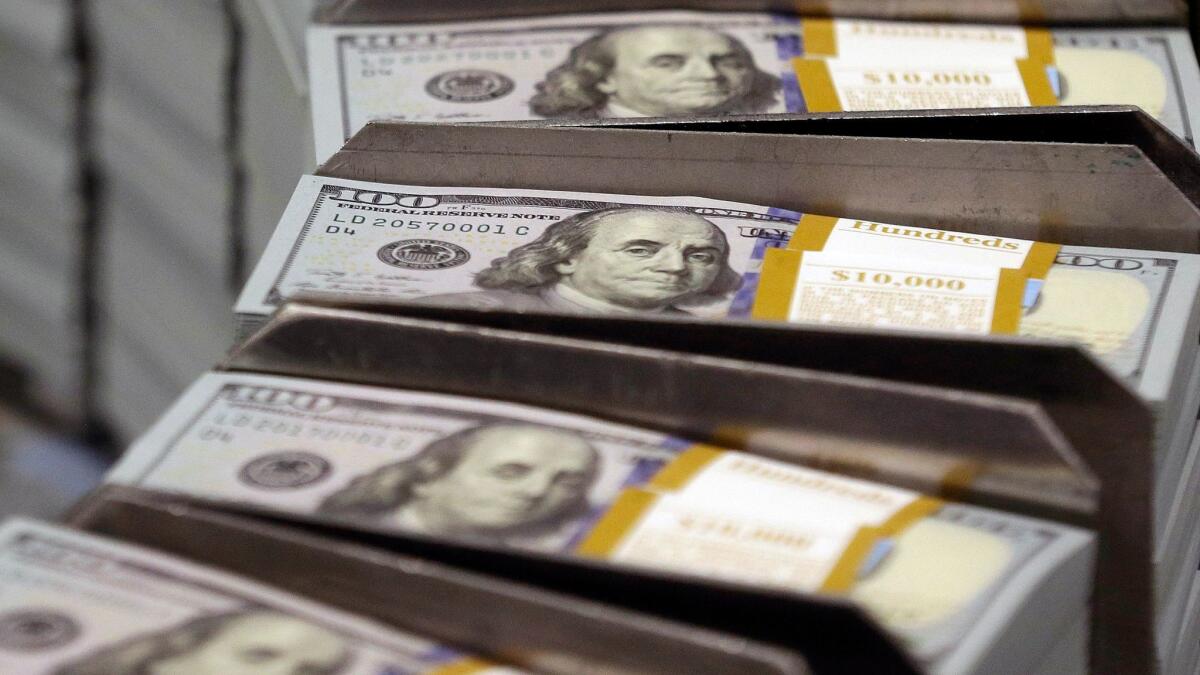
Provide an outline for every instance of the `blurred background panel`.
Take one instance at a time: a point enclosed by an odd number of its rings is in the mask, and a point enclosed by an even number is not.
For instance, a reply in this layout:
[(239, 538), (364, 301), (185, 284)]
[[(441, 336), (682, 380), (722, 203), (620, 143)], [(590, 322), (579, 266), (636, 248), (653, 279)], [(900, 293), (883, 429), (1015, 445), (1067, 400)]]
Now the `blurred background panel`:
[(146, 427), (173, 396), (222, 356), (233, 340), (232, 301), (249, 267), (262, 251), (298, 177), (313, 166), (304, 56), (304, 29), (313, 6), (312, 0), (11, 0), (0, 6), (0, 229), (0, 315), (17, 319), (0, 321), (0, 392), (10, 408), (31, 410), (66, 435), (115, 449)]
[(7, 0), (0, 4), (0, 447), (0, 516), (13, 512), (54, 517), (93, 485), (122, 446), (147, 427), (179, 392), (223, 355), (233, 340), (232, 302), (249, 267), (264, 248), (299, 176), (313, 167), (303, 33), (314, 3), (310, 0)]
[(70, 0), (11, 0), (0, 6), (0, 187), (0, 229), (4, 239), (0, 251), (0, 347), (0, 357), (5, 360), (3, 387), (9, 398), (53, 412), (65, 425), (74, 427), (83, 424), (83, 337), (78, 314), (79, 225), (83, 209), (78, 181), (80, 162), (77, 144), (78, 96), (82, 70), (75, 39), (76, 4)]

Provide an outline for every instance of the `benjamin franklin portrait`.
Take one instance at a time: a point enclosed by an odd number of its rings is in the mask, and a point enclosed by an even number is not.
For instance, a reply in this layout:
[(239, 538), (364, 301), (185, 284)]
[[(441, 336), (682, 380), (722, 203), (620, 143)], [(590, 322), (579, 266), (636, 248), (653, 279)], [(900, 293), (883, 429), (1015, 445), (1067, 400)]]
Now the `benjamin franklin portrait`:
[(724, 233), (712, 222), (687, 210), (650, 207), (620, 207), (580, 213), (548, 226), (538, 239), (512, 250), (475, 276), (474, 283), (481, 291), (433, 295), (418, 299), (416, 303), (481, 309), (544, 310), (568, 313), (616, 314), (625, 313), (688, 313), (681, 305), (708, 305), (725, 299), (741, 285), (741, 276), (729, 266), (729, 243)]
[(498, 539), (547, 535), (588, 512), (588, 493), (598, 476), (600, 461), (598, 452), (581, 436), (565, 430), (526, 423), (496, 423), (470, 427), (430, 442), (413, 457), (384, 466), (351, 481), (348, 486), (328, 497), (317, 512), (341, 517), (382, 521), (403, 530), (429, 534), (464, 535)]
[(85, 656), (75, 663), (59, 668), (54, 675), (336, 675), (344, 670), (350, 659), (350, 652), (343, 638), (321, 627), (277, 611), (266, 609), (253, 610), (202, 616), (162, 631), (134, 638)]
[(749, 50), (736, 38), (707, 28), (681, 25), (654, 25), (613, 29), (601, 33), (574, 47), (562, 65), (549, 72), (529, 104), (533, 113), (546, 118), (649, 117), (758, 113), (768, 110), (777, 102), (781, 88), (780, 78), (758, 69)]

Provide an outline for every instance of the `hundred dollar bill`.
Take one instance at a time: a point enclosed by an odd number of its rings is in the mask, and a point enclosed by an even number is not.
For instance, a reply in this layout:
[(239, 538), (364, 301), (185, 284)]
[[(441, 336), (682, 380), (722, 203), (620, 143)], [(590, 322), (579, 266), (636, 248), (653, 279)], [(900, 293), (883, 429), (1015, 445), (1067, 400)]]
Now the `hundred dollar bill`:
[[(302, 294), (492, 309), (593, 313), (657, 312), (714, 318), (750, 316), (764, 249), (787, 244), (801, 214), (781, 209), (688, 197), (648, 197), (522, 190), (401, 186), (308, 176), (301, 180), (263, 256), (235, 305), (244, 334), (263, 322), (282, 300)], [(1069, 246), (1061, 250), (1035, 306), (1021, 320), (1022, 335), (1080, 341), (1121, 376), (1130, 380), (1167, 424), (1175, 424), (1172, 402), (1178, 402), (1195, 354), (1200, 284), (1200, 255)]]
[(439, 645), (249, 581), (164, 554), (72, 530), (28, 520), (16, 519), (0, 524), (0, 672), (36, 675), (140, 675), (150, 673), (209, 675), (309, 675), (478, 673), (509, 675), (519, 671), (462, 656)]
[[(1093, 554), (1093, 536), (1078, 529), (926, 497), (919, 493), (732, 452), (597, 419), (493, 401), (290, 378), (224, 373), (204, 375), (127, 454), (107, 478), (111, 482), (223, 502), (252, 505), (299, 518), (329, 518), (365, 528), (419, 536), (461, 539), (561, 556), (600, 558), (616, 564), (671, 571), (798, 592), (832, 594), (858, 601), (936, 672), (990, 672), (1040, 653), (1040, 646), (1020, 643), (1031, 630), (1020, 617), (1038, 616), (1049, 625), (1084, 610)], [(1051, 637), (1056, 631), (1042, 627), (1031, 633)]]
[(282, 300), (301, 293), (478, 308), (609, 314), (644, 312), (720, 318), (747, 316), (763, 249), (786, 244), (800, 215), (786, 210), (692, 197), (654, 197), (503, 189), (415, 187), (306, 176), (301, 180), (263, 256), (236, 303), (243, 331), (261, 322)]
[(1054, 53), (1056, 68), (1062, 75), (1058, 93), (1061, 105), (1136, 104), (1193, 146), (1200, 118), (1200, 72), (1191, 38), (1185, 28), (1086, 28), (1086, 29), (1054, 29)]
[(1155, 412), (1157, 444), (1162, 451), (1173, 436), (1196, 357), (1200, 320), (1200, 256), (1180, 253), (1074, 246), (1064, 245), (1049, 272), (1037, 302), (1020, 321), (1020, 333), (1027, 336), (1072, 340), (1085, 346), (1118, 375), (1130, 382)]
[[(745, 115), (828, 110), (815, 94), (802, 61), (827, 62), (833, 70), (817, 78), (835, 87), (848, 86), (836, 74), (846, 69), (831, 64), (867, 66), (853, 96), (841, 89), (841, 106), (857, 95), (866, 110), (893, 107), (981, 107), (1001, 105), (1126, 103), (1140, 105), (1178, 134), (1191, 140), (1200, 86), (1200, 75), (1186, 30), (1154, 29), (1131, 31), (1075, 29), (1050, 32), (1019, 27), (812, 19), (755, 13), (643, 12), (548, 16), (524, 19), (425, 24), (312, 25), (308, 34), (309, 66), (313, 92), (313, 117), (318, 159), (327, 158), (368, 121), (383, 119), (418, 121), (470, 121), (608, 117)], [(1015, 86), (1031, 76), (1016, 64), (1029, 61), (1043, 84)], [(896, 70), (897, 60), (935, 68)], [(1015, 78), (1013, 87), (1001, 88), (998, 81)], [(1031, 93), (1037, 87), (1047, 90), (1048, 99)], [(890, 77), (894, 86), (877, 86)]]
[[(418, 121), (509, 120), (572, 117), (611, 117), (774, 113), (799, 108), (800, 102), (787, 103), (785, 97), (799, 95), (796, 86), (785, 88), (783, 80), (793, 57), (801, 55), (799, 20), (756, 13), (638, 12), (562, 16), (447, 24), (346, 26), (310, 26), (308, 38), (311, 89), (326, 95), (314, 97), (313, 116), (318, 160), (328, 157), (369, 120), (386, 119)], [(626, 82), (611, 81), (593, 63), (610, 63), (608, 34), (620, 37), (622, 54), (639, 57), (639, 67)]]

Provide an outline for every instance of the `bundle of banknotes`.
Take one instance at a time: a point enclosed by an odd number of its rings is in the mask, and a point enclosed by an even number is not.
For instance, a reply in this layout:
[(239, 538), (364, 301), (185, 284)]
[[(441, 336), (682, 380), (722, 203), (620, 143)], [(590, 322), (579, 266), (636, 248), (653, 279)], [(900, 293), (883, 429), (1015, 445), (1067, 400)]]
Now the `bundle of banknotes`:
[(823, 111), (1044, 105), (1137, 104), (1189, 141), (1200, 114), (1200, 69), (1185, 29), (1025, 29), (1018, 27), (800, 18), (754, 13), (653, 12), (590, 14), (438, 24), (369, 22), (369, 11), (355, 16), (363, 24), (315, 24), (309, 31), (309, 71), (313, 88), (328, 94), (313, 100), (313, 122), (318, 160), (328, 157), (369, 120), (429, 121), (741, 115)]
[[(371, 120), (429, 121), (753, 115), (850, 110), (1126, 103), (1139, 106), (1190, 144), (1200, 112), (1200, 70), (1187, 32), (1177, 28), (1054, 28), (1050, 30), (696, 12), (618, 13), (442, 23), (402, 22), (403, 10), (358, 8), (350, 23), (328, 11), (309, 31), (309, 73), (314, 88), (333, 94), (312, 102), (318, 160), (329, 156)], [(643, 312), (731, 319), (756, 318), (764, 265), (792, 236), (787, 222), (800, 215), (755, 206), (595, 195), (598, 204), (571, 206), (558, 215), (527, 202), (513, 212), (545, 216), (547, 228), (528, 227), (525, 240), (493, 203), (479, 204), (496, 193), (356, 186), (370, 203), (372, 191), (436, 197), (437, 205), (380, 202), (380, 208), (342, 204), (328, 182), (323, 200), (313, 192), (288, 208), (294, 226), (309, 217), (309, 228), (271, 244), (237, 307), (246, 328), (283, 297), (342, 295), (486, 309), (604, 313)], [(1197, 358), (1197, 258), (1169, 252), (1066, 245), (1020, 294), (1020, 309), (997, 311), (1002, 276), (983, 281), (945, 275), (948, 270), (854, 269), (827, 264), (825, 272), (924, 284), (926, 294), (856, 290), (841, 297), (835, 314), (845, 315), (852, 300), (861, 315), (877, 315), (881, 306), (924, 315), (920, 326), (1016, 334), (1080, 342), (1146, 399), (1155, 416), (1154, 501), (1160, 657), (1171, 660), (1187, 610), (1192, 570), (1198, 563), (1196, 410), (1200, 405), (1200, 362)], [(650, 206), (687, 209), (710, 224), (691, 219), (695, 237), (686, 243), (685, 226), (669, 227), (665, 216), (610, 214), (633, 228), (675, 229), (676, 244), (652, 236), (631, 251), (647, 262), (672, 261), (642, 281), (619, 261), (629, 241), (607, 241), (602, 225), (582, 213)], [(829, 322), (833, 283), (808, 285), (809, 312), (779, 312), (768, 318)], [(558, 232), (589, 232), (579, 259), (561, 264)], [(588, 270), (593, 242), (610, 248), (608, 285)], [(929, 300), (948, 284), (965, 283), (970, 297), (955, 303)], [(350, 266), (335, 262), (356, 256), (351, 239), (376, 236)], [(581, 198), (521, 191), (514, 200)], [(327, 256), (314, 254), (328, 240)]]
[[(718, 116), (889, 109), (1127, 103), (1140, 106), (1189, 143), (1200, 114), (1200, 74), (1189, 38), (1181, 29), (1040, 29), (796, 18), (752, 13), (636, 12), (411, 25), (318, 23), (308, 28), (308, 72), (296, 57), (296, 15), (273, 0), (182, 6), (101, 3), (97, 9), (96, 160), (107, 177), (104, 288), (122, 299), (106, 309), (104, 400), (125, 429), (149, 428), (106, 479), (111, 488), (139, 488), (205, 508), (421, 547), (448, 547), (569, 569), (631, 574), (856, 606), (921, 669), (936, 673), (1074, 673), (1088, 668), (1090, 603), (1099, 538), (1087, 529), (973, 505), (583, 415), (477, 398), (236, 372), (203, 374), (152, 426), (146, 420), (233, 340), (227, 301), (248, 252), (263, 254), (236, 302), (237, 335), (250, 335), (288, 300), (417, 305), (497, 312), (651, 316), (675, 322), (777, 321), (964, 333), (1006, 333), (1078, 343), (1145, 400), (1154, 414), (1154, 553), (1159, 661), (1164, 668), (1190, 668), (1200, 650), (1178, 646), (1197, 627), (1200, 493), (1200, 255), (1027, 241), (943, 228), (914, 227), (697, 197), (401, 185), (304, 176), (275, 224), (298, 163), (310, 164), (296, 101), (309, 89), (317, 159), (325, 159), (367, 122)], [(0, 671), (48, 673), (511, 673), (526, 665), (519, 651), (483, 655), (369, 619), (164, 553), (28, 520), (0, 524)], [(244, 48), (252, 55), (237, 74), (245, 120), (228, 110), (228, 57)], [(890, 259), (867, 260), (858, 236), (881, 237)], [(177, 57), (170, 64), (144, 59), (147, 43)], [(953, 244), (962, 250), (925, 260), (923, 250)], [(187, 24), (178, 41), (150, 28)]]
[[(596, 419), (496, 401), (251, 374), (217, 373), (202, 377), (125, 455), (107, 481), (229, 505), (250, 505), (299, 520), (330, 520), (371, 531), (537, 553), (568, 564), (576, 559), (598, 559), (614, 565), (720, 580), (783, 592), (842, 596), (862, 606), (933, 673), (1034, 672), (1059, 639), (1086, 617), (1095, 535), (1068, 526), (935, 499), (907, 490), (787, 464)], [(1039, 638), (1026, 636), (1028, 616), (1040, 616)]]
[[(801, 214), (775, 208), (690, 197), (667, 197), (392, 185), (310, 176), (301, 180), (272, 240), (235, 306), (244, 335), (261, 325), (279, 304), (291, 298), (410, 304), (501, 311), (614, 315), (635, 314), (714, 320), (775, 319), (850, 324), (868, 309), (880, 315), (878, 294), (913, 295), (940, 308), (935, 321), (916, 321), (907, 328), (942, 330), (947, 311), (963, 321), (963, 302), (946, 310), (947, 279), (973, 284), (976, 271), (923, 260), (916, 276), (884, 267), (920, 254), (932, 244), (935, 254), (958, 263), (1003, 260), (1040, 278), (1023, 277), (1009, 301), (1017, 316), (1009, 331), (1028, 337), (1069, 340), (1080, 344), (1145, 398), (1155, 417), (1155, 456), (1144, 458), (1156, 467), (1154, 512), (1161, 649), (1165, 655), (1185, 615), (1191, 579), (1184, 571), (1197, 567), (1200, 550), (1193, 525), (1198, 509), (1196, 410), (1200, 405), (1200, 367), (1197, 356), (1200, 310), (1200, 256), (1181, 253), (1059, 245)], [(804, 315), (765, 316), (759, 311), (774, 288), (767, 277), (772, 260), (802, 243), (848, 270), (847, 280), (823, 279), (817, 284), (821, 311)], [(876, 238), (891, 258), (863, 258)], [(893, 321), (911, 306), (891, 306), (882, 317)], [(875, 274), (892, 274), (882, 291)], [(1001, 276), (998, 271), (990, 288), (994, 296)], [(906, 283), (915, 277), (923, 281), (919, 289)], [(931, 314), (926, 305), (913, 318)], [(833, 258), (853, 251), (857, 258)], [(858, 285), (851, 275), (867, 275)]]
[(151, 550), (31, 520), (12, 519), (0, 524), (0, 670), (6, 673), (44, 673), (58, 675), (133, 675), (143, 673), (188, 673), (214, 675), (455, 674), (514, 675), (522, 671), (478, 659), (414, 635), (403, 633), (252, 581)]
[[(323, 23), (329, 13), (318, 10), (317, 23), (308, 27), (308, 55), (302, 49), (310, 0), (241, 0), (191, 7), (106, 3), (95, 7), (99, 167), (111, 188), (103, 196), (99, 401), (119, 432), (129, 437), (152, 421), (157, 401), (175, 394), (220, 353), (231, 337), (222, 327), (230, 292), (264, 248), (299, 171), (325, 159), (368, 120), (513, 120), (645, 115), (720, 116), (822, 109), (811, 105), (796, 62), (881, 66), (882, 78), (899, 78), (884, 102), (889, 108), (951, 104), (916, 98), (906, 78), (965, 87), (958, 105), (1005, 104), (1003, 93), (972, 89), (971, 78), (996, 78), (999, 87), (1018, 98), (1007, 103), (1035, 103), (1024, 80), (1000, 86), (1001, 79), (1028, 76), (1045, 86), (1057, 103), (1137, 103), (1190, 142), (1200, 79), (1187, 32), (1174, 28), (1051, 29), (876, 22), (810, 21), (746, 12), (635, 12), (432, 23), (381, 23), (359, 7), (353, 24)], [(81, 301), (60, 279), (69, 278), (70, 264), (53, 267), (63, 274), (12, 261), (2, 287), (24, 314), (54, 312), (60, 329)], [(42, 355), (78, 332), (22, 324), (0, 328), (0, 348), (37, 360), (39, 371), (59, 374), (69, 385), (78, 345), (65, 345), (53, 359)], [(674, 81), (672, 62), (716, 50), (721, 71), (710, 82)], [(621, 69), (621, 85), (578, 76), (611, 61), (614, 67), (637, 56), (655, 68)], [(17, 214), (10, 221), (31, 241), (49, 231), (26, 223), (45, 221)], [(31, 289), (61, 289), (54, 302), (34, 305)], [(1012, 70), (1018, 60), (1041, 60), (1040, 74)], [(895, 69), (898, 52), (916, 69)], [(60, 200), (21, 201), (60, 208)], [(537, 2), (516, 14), (538, 14)]]
[[(796, 595), (843, 597), (863, 608), (924, 668), (938, 673), (1073, 672), (1086, 666), (1088, 607), (1096, 535), (1074, 527), (938, 499), (897, 487), (847, 477), (581, 416), (481, 399), (240, 373), (215, 373), (200, 378), (125, 455), (107, 482), (187, 498), (218, 508), (251, 508), (291, 520), (535, 555), (567, 566), (591, 559), (611, 566), (699, 578)], [(519, 312), (637, 313), (719, 320), (752, 318), (767, 255), (804, 237), (805, 215), (761, 206), (702, 199), (462, 188), (449, 190), (306, 177), (236, 308), (247, 329), (262, 323), (279, 303), (296, 298), (415, 303)], [(1171, 397), (1180, 359), (1196, 359), (1191, 339), (1200, 267), (1193, 255), (1065, 247), (1056, 253), (1021, 324), (1029, 334), (1075, 338), (1151, 399)], [(1113, 309), (1080, 309), (1079, 274), (1097, 276)], [(154, 636), (136, 632), (92, 660)], [(421, 659), (445, 649), (406, 654)], [(302, 642), (320, 644), (315, 631)]]

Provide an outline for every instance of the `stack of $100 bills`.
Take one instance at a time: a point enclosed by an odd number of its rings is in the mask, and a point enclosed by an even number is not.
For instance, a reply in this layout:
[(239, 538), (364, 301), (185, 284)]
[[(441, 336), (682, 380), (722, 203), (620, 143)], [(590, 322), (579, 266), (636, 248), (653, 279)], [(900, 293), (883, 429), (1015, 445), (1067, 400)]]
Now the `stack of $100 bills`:
[[(589, 416), (481, 398), (240, 372), (210, 372), (190, 386), (123, 456), (106, 483), (316, 526), (605, 568), (845, 601), (862, 609), (919, 667), (933, 673), (1085, 673), (1097, 535), (1087, 529), (964, 503)], [(451, 308), (489, 312), (655, 317), (687, 323), (769, 321), (900, 331), (1011, 334), (1076, 342), (1142, 397), (1154, 415), (1154, 552), (1159, 659), (1177, 664), (1176, 636), (1196, 626), (1197, 595), (1190, 572), (1200, 566), (1200, 440), (1195, 432), (1200, 396), (1200, 255), (1055, 244), (940, 228), (916, 227), (703, 198), (376, 183), (303, 175), (236, 304), (237, 333), (246, 338), (289, 300)], [(662, 12), (419, 25), (312, 25), (307, 37), (316, 157), (324, 160), (367, 122), (683, 116), (1086, 103), (1134, 103), (1188, 141), (1200, 112), (1200, 74), (1186, 34), (1174, 29), (1032, 29), (789, 18), (767, 14)], [(24, 519), (0, 524), (0, 671), (66, 674), (203, 673), (521, 673), (520, 654), (475, 654), (161, 552)], [(119, 134), (116, 99), (101, 120), (101, 132)], [(132, 170), (142, 164), (112, 152), (102, 158)]]
[[(932, 672), (1038, 672), (1062, 644), (1074, 644), (1065, 660), (1082, 668), (1094, 535), (1072, 527), (938, 499), (896, 487), (832, 474), (595, 419), (493, 401), (280, 377), (217, 372), (199, 380), (127, 454), (108, 481), (228, 506), (249, 505), (291, 518), (406, 536), (429, 537), (692, 576), (789, 592), (845, 597), (863, 608)], [(839, 227), (939, 242), (973, 243), (1000, 252), (1021, 241), (860, 221), (834, 221), (778, 209), (698, 198), (390, 185), (305, 176), (236, 307), (244, 332), (253, 331), (288, 299), (410, 304), (497, 311), (609, 315), (634, 314), (719, 321), (781, 319), (847, 324), (872, 316), (871, 328), (937, 330), (934, 324), (898, 325), (896, 302), (849, 322), (837, 303), (856, 303), (857, 291), (829, 295), (827, 312), (814, 318), (768, 317), (757, 311), (780, 284), (769, 260), (822, 233), (826, 254), (835, 255)], [(1186, 254), (1064, 246), (1052, 248), (1038, 279), (1023, 278), (1016, 304), (1019, 334), (1077, 340), (1144, 396), (1158, 419), (1155, 463), (1191, 463), (1192, 427), (1180, 397), (1195, 397), (1195, 320), (1200, 261)], [(1180, 593), (1165, 571), (1189, 565), (1179, 510), (1188, 504), (1178, 469), (1173, 480), (1160, 472), (1159, 499), (1168, 509), (1157, 532), (1160, 598)], [(1019, 616), (1042, 616), (1045, 641), (1033, 645)], [(1105, 285), (1102, 304), (1085, 290)], [(954, 275), (930, 263), (942, 279)]]
[[(942, 499), (589, 417), (481, 399), (244, 373), (212, 373), (198, 380), (126, 454), (107, 482), (233, 507), (251, 506), (296, 521), (327, 522), (362, 531), (473, 544), (797, 593), (844, 598), (862, 607), (922, 667), (937, 673), (1052, 672), (1086, 667), (1088, 600), (1097, 539), (1087, 530)], [(978, 242), (988, 256), (1021, 240), (811, 216), (768, 207), (696, 198), (388, 185), (309, 176), (303, 179), (236, 307), (243, 333), (253, 331), (288, 299), (423, 305), (496, 311), (597, 315), (635, 314), (717, 321), (786, 320), (909, 330), (947, 330), (923, 313), (852, 288), (825, 294), (823, 314), (766, 316), (760, 310), (783, 282), (804, 283), (803, 266), (786, 279), (769, 263), (787, 253), (875, 274), (867, 258), (836, 259), (840, 230), (963, 244)], [(319, 672), (385, 671), (394, 662), (413, 672), (510, 671), (411, 636), (401, 636), (250, 583), (147, 551), (20, 521), (5, 526), (8, 567), (0, 624), (16, 642), (45, 645), (13, 666), (68, 673), (126, 666), (177, 635), (204, 635), (163, 662), (232, 658), (222, 649), (260, 649)], [(1193, 420), (1183, 409), (1196, 403), (1196, 306), (1200, 272), (1198, 257), (1179, 253), (1053, 246), (1037, 279), (1021, 277), (1016, 333), (1078, 341), (1141, 394), (1156, 414), (1157, 515), (1156, 552), (1160, 603), (1190, 593), (1167, 581), (1191, 564), (1187, 523), (1195, 508), (1188, 470), (1196, 465)], [(59, 573), (36, 556), (96, 559), (101, 578), (70, 581), (108, 589), (82, 609), (43, 577)], [(160, 601), (128, 589), (147, 570), (174, 590)], [(87, 626), (122, 611), (121, 633)], [(955, 270), (930, 263), (933, 276), (953, 281)], [(161, 618), (142, 627), (134, 618), (150, 612)], [(1024, 242), (1026, 257), (1041, 255), (1037, 243)], [(876, 304), (864, 314), (859, 294)], [(1027, 622), (1039, 616), (1036, 640)], [(823, 250), (797, 249), (816, 240)]]

